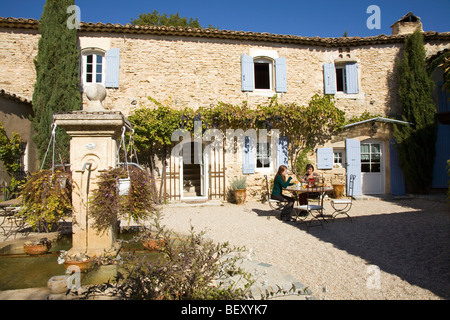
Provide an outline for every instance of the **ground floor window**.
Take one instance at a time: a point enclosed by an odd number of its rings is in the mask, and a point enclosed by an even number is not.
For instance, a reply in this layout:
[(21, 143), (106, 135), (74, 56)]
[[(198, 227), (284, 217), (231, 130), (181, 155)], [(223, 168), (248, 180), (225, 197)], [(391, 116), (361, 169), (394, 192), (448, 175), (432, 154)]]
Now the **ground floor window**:
[(361, 143), (361, 172), (381, 172), (381, 147), (379, 143)]
[(257, 143), (257, 149), (256, 164), (256, 168), (271, 168), (271, 160), (270, 153), (271, 155), (270, 148), (270, 143), (264, 142), (266, 143)]
[(334, 149), (333, 152), (333, 167), (336, 168), (340, 168), (344, 167), (344, 154), (345, 154), (343, 149)]

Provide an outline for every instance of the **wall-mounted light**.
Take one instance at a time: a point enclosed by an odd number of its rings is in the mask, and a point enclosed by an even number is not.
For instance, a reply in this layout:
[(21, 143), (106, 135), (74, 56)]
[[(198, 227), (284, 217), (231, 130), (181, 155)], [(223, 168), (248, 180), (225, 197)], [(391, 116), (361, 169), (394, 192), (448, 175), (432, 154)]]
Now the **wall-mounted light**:
[(371, 132), (374, 134), (376, 134), (378, 130), (379, 127), (377, 123), (375, 122), (373, 122), (371, 128)]

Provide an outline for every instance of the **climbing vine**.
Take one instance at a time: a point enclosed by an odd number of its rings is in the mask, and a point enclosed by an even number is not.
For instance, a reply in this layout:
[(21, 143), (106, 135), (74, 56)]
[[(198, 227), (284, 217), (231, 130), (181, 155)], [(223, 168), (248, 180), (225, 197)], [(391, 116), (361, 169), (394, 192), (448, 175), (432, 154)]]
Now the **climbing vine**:
[(298, 151), (305, 148), (313, 149), (316, 145), (328, 139), (335, 131), (340, 129), (345, 123), (345, 113), (336, 107), (334, 97), (330, 95), (321, 96), (317, 94), (312, 97), (307, 106), (301, 106), (295, 103), (279, 103), (276, 96), (270, 100), (267, 105), (259, 105), (253, 108), (249, 107), (246, 101), (239, 105), (228, 104), (220, 101), (216, 106), (201, 107), (196, 110), (189, 108), (177, 109), (168, 105), (164, 105), (152, 98), (148, 98), (153, 106), (141, 106), (129, 119), (135, 127), (135, 140), (137, 148), (142, 154), (152, 155), (162, 148), (171, 144), (171, 135), (176, 129), (183, 128), (192, 132), (196, 120), (202, 121), (203, 129), (214, 128), (224, 131), (228, 129), (241, 129), (245, 130), (252, 129), (279, 129), (281, 135), (287, 136), (291, 147), (291, 154), (295, 156)]

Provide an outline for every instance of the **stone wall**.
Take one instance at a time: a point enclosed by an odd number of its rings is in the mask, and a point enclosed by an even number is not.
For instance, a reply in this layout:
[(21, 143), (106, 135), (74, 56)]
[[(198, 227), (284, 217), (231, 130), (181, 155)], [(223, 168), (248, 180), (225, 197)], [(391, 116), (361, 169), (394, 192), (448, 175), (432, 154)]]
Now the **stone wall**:
[[(269, 98), (267, 94), (247, 93), (241, 91), (241, 69), (240, 62), (241, 54), (248, 54), (253, 50), (272, 51), (279, 57), (286, 57), (288, 92), (279, 95), (280, 102), (295, 102), (301, 105), (307, 104), (310, 98), (316, 93), (323, 94), (323, 64), (338, 58), (342, 55), (358, 61), (359, 81), (359, 95), (336, 94), (337, 105), (350, 116), (361, 114), (365, 111), (383, 115), (399, 114), (400, 110), (396, 96), (395, 63), (403, 44), (382, 44), (346, 47), (326, 47), (254, 42), (246, 42), (208, 38), (166, 37), (151, 35), (115, 34), (85, 32), (80, 34), (80, 47), (120, 48), (120, 77), (118, 89), (109, 89), (104, 105), (107, 109), (118, 110), (129, 116), (138, 105), (149, 105), (147, 97), (150, 96), (161, 102), (169, 101), (176, 107), (190, 107), (194, 109), (221, 101), (238, 105), (245, 100), (251, 105), (266, 103)], [(15, 29), (0, 29), (0, 68), (2, 75), (0, 86), (4, 89), (30, 99), (32, 95), (35, 73), (33, 61), (37, 53), (37, 44), (39, 36), (35, 30)], [(450, 45), (439, 43), (429, 43), (426, 48), (430, 55)], [(84, 95), (84, 104), (88, 101)]]

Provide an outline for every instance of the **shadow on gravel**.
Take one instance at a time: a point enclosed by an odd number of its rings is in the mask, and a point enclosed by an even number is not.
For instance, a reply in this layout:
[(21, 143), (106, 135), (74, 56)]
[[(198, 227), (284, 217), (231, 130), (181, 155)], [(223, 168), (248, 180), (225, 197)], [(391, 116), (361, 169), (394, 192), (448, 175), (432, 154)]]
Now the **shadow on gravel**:
[(382, 214), (377, 214), (372, 216), (354, 217), (352, 222), (345, 218), (337, 219), (333, 222), (324, 223), (324, 228), (310, 228), (309, 233), (323, 241), (331, 243), (337, 248), (366, 260), (370, 264), (375, 265), (385, 272), (396, 275), (413, 285), (430, 290), (435, 294), (445, 299), (450, 299), (450, 213), (441, 211), (435, 212), (423, 211)]

